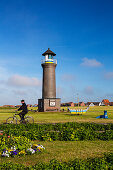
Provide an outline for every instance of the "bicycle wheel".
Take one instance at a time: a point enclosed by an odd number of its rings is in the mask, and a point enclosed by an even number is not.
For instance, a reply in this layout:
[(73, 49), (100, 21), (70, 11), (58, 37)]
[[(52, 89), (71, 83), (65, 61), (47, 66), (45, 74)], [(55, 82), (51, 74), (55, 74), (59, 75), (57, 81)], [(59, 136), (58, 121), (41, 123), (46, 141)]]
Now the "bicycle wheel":
[(25, 117), (25, 122), (28, 123), (34, 123), (34, 119), (32, 117), (28, 116)]
[(13, 117), (9, 117), (6, 121), (6, 123), (11, 124), (17, 124), (17, 120)]

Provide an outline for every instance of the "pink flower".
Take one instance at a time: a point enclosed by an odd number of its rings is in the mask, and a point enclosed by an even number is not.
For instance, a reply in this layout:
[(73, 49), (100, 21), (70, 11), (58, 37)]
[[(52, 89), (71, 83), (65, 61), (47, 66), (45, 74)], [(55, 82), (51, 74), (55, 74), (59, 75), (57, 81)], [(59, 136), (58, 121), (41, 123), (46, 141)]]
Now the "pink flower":
[(10, 138), (10, 136), (7, 137)]
[(3, 133), (0, 133), (0, 135), (3, 135)]

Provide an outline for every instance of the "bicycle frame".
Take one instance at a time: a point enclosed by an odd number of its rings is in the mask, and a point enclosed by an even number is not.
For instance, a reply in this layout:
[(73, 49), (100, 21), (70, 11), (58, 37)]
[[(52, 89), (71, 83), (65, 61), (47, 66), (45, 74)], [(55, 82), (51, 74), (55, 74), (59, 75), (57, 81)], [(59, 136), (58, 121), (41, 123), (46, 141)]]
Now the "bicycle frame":
[(15, 113), (13, 116), (14, 118), (15, 119), (20, 122), (22, 120), (20, 119), (15, 115), (20, 115)]

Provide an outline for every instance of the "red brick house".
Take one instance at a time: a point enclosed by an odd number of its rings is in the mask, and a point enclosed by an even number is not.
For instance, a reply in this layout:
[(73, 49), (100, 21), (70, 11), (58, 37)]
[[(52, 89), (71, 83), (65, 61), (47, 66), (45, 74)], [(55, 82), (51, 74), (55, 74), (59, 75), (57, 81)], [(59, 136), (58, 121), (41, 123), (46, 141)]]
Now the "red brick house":
[(79, 102), (79, 106), (85, 106), (85, 103), (83, 102)]
[(109, 101), (108, 99), (103, 99), (102, 102), (106, 105), (104, 106), (108, 106), (110, 102)]
[(74, 107), (74, 103), (72, 102), (67, 103), (70, 105), (68, 106)]

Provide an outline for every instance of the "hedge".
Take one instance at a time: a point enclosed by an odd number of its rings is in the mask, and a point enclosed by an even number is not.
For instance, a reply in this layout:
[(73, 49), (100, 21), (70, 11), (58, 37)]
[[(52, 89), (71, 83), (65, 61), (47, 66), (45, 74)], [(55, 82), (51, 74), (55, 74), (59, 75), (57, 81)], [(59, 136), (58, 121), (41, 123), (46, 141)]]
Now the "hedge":
[(0, 125), (0, 130), (3, 131), (3, 134), (11, 135), (16, 136), (24, 136), (28, 138), (28, 139), (35, 140), (46, 141), (44, 140), (52, 141), (50, 140), (57, 141), (55, 140), (64, 141), (90, 140), (97, 140), (95, 139), (104, 140), (112, 140), (113, 138), (113, 124), (109, 124), (105, 125), (103, 124), (85, 123), (59, 123), (57, 124), (26, 124), (28, 125), (21, 124), (17, 125), (9, 124), (4, 124)]

